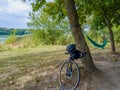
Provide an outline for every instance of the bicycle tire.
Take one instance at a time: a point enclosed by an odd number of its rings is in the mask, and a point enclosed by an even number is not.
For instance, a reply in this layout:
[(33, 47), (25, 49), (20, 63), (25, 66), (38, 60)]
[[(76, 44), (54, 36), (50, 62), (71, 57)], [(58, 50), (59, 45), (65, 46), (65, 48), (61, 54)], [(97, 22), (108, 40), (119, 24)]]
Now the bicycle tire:
[[(62, 64), (61, 68), (60, 68), (60, 71), (59, 71), (59, 83), (62, 90), (75, 90), (78, 86), (80, 81), (80, 69), (77, 63), (75, 61), (72, 60), (70, 62), (73, 64), (72, 66), (74, 65), (76, 70), (77, 70), (77, 77), (73, 76), (73, 78), (78, 78), (76, 79), (75, 85), (73, 85), (74, 86), (69, 88), (65, 86), (66, 83), (63, 83), (62, 75), (65, 75), (66, 76), (66, 70), (64, 68), (65, 68), (66, 65), (69, 63), (69, 61), (67, 61)], [(65, 82), (68, 80), (65, 77), (66, 81), (64, 80)], [(72, 83), (70, 82), (70, 83)], [(64, 69), (64, 70), (63, 69)], [(73, 73), (73, 72), (72, 72)], [(75, 74), (75, 73), (74, 73)], [(73, 82), (73, 81), (72, 81)], [(69, 83), (69, 82), (68, 82)]]

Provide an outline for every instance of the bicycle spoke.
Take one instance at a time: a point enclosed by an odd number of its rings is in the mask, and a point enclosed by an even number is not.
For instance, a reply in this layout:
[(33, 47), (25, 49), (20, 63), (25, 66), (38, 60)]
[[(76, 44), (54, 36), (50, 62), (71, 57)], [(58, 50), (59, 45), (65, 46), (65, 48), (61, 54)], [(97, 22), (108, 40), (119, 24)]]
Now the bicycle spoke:
[[(61, 85), (63, 85), (64, 89), (63, 90), (72, 90), (75, 89), (77, 87), (77, 85), (79, 83), (79, 69), (78, 69), (78, 66), (75, 64), (76, 63), (70, 62), (72, 64), (72, 70), (71, 67), (68, 68), (68, 62), (64, 63), (62, 67), (61, 71), (60, 71), (61, 75), (60, 75), (60, 83), (61, 83)], [(65, 73), (67, 72), (68, 74)], [(68, 70), (68, 72), (66, 70)], [(70, 76), (69, 76), (70, 73)], [(69, 66), (70, 66), (70, 65)], [(66, 68), (67, 68), (67, 69)], [(70, 68), (70, 69), (69, 68)]]
[(66, 49), (67, 51), (66, 55), (67, 54), (70, 54), (70, 58), (65, 62), (63, 63), (60, 69), (59, 75), (60, 73), (59, 82), (62, 90), (75, 90), (77, 87), (80, 81), (80, 72), (78, 64), (73, 60), (76, 59), (80, 58), (80, 50), (79, 52), (76, 48), (76, 45), (74, 44), (69, 44)]

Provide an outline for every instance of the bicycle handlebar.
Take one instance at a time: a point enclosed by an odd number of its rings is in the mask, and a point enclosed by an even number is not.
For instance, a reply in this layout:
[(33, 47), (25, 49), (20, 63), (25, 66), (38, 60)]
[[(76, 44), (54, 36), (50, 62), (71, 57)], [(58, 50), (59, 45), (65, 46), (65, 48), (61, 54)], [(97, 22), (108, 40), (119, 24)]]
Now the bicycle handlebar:
[[(84, 58), (82, 57), (86, 56), (86, 52), (83, 52), (79, 51), (80, 57), (78, 58)], [(73, 52), (65, 52), (65, 54), (71, 54)]]

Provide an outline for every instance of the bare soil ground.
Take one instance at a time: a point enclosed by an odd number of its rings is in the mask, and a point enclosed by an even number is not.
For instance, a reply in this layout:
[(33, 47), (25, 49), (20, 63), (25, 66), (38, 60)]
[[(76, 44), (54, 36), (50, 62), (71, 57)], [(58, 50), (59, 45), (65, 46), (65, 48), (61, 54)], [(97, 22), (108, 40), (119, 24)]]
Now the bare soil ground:
[(94, 61), (97, 67), (100, 71), (99, 72), (95, 72), (95, 74), (91, 75), (90, 75), (83, 80), (80, 85), (78, 89), (79, 90), (120, 90), (120, 53), (117, 54), (105, 53), (104, 52), (102, 53), (95, 54), (93, 55)]

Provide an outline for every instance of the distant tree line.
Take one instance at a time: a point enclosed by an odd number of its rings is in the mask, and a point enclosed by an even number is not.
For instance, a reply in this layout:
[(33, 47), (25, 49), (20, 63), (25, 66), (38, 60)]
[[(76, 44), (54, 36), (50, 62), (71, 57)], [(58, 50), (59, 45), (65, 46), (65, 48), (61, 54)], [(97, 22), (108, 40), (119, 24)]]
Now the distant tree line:
[(29, 31), (28, 33), (28, 29), (18, 29), (10, 28), (0, 27), (0, 35), (9, 35), (13, 34), (18, 35), (23, 35), (31, 33)]

